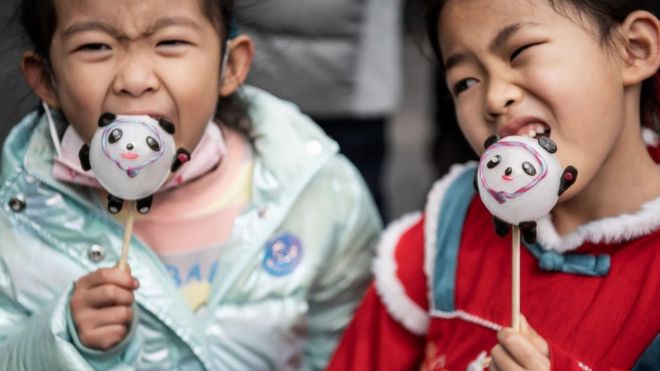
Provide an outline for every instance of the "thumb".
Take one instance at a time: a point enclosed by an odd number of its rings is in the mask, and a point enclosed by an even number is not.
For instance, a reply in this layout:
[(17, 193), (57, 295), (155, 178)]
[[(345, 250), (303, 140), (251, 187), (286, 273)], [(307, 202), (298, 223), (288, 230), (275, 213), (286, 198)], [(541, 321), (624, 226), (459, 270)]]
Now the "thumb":
[(530, 325), (527, 320), (525, 316), (521, 314), (520, 330), (521, 334), (531, 342), (537, 350), (547, 357), (549, 356), (549, 347), (547, 343)]

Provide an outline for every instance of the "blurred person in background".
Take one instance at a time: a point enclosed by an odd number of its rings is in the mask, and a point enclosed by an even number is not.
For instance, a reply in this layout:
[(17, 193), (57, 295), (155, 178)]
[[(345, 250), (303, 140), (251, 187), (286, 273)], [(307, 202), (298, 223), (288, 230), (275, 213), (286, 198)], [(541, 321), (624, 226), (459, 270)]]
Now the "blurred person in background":
[(299, 1), (295, 0), (269, 0), (249, 3), (237, 11), (238, 28), (253, 38), (257, 50), (248, 83), (267, 90), (280, 97), (295, 103), (339, 143), (341, 150), (361, 171), (383, 217), (385, 208), (382, 185), (383, 165), (387, 149), (385, 134), (387, 122), (397, 108), (401, 87), (401, 0), (364, 1), (336, 0)]

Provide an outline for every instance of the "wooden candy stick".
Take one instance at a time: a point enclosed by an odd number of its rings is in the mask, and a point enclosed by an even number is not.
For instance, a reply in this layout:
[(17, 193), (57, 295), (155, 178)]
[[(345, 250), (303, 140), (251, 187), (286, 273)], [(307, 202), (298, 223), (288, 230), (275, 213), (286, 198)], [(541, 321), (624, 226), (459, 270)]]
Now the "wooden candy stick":
[[(520, 332), (520, 231), (518, 225), (512, 225), (512, 327), (515, 331)], [(482, 368), (489, 368), (492, 361), (492, 357), (485, 357), (482, 362)]]
[(520, 332), (520, 231), (518, 225), (513, 225), (512, 228), (512, 327), (515, 331)]
[[(484, 142), (485, 151), (481, 156), (475, 180), (481, 201), (494, 217), (495, 229), (498, 235), (505, 236), (512, 225), (512, 261), (511, 328), (520, 332), (520, 253), (521, 233), (527, 243), (536, 243), (536, 222), (550, 213), (558, 201), (561, 194), (574, 183), (577, 176), (577, 169), (569, 165), (563, 169), (556, 155), (557, 146), (548, 136), (538, 136), (534, 139), (522, 136), (510, 136), (500, 139), (493, 135)], [(524, 226), (521, 232), (520, 226)]]
[(124, 227), (124, 233), (121, 254), (116, 266), (121, 269), (127, 269), (127, 259), (130, 246), (130, 240), (131, 240), (134, 221), (134, 217), (135, 211), (134, 202), (129, 202), (128, 209), (128, 215)]

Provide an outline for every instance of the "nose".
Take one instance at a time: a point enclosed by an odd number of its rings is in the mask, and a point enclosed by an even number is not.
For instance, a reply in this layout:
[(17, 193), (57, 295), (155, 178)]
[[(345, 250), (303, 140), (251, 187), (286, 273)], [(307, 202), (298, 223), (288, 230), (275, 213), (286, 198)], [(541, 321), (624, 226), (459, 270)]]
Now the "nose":
[(127, 150), (132, 151), (134, 148), (134, 144), (132, 143), (128, 143), (126, 146)]
[(121, 95), (126, 95), (134, 97), (138, 97), (148, 93), (156, 91), (159, 87), (159, 79), (147, 57), (143, 56), (136, 52), (136, 55), (128, 55), (121, 61), (113, 85), (113, 89), (116, 94)]
[(505, 79), (491, 79), (491, 80), (486, 91), (485, 106), (485, 114), (488, 120), (492, 120), (504, 114), (513, 106), (522, 99), (522, 89), (512, 82)]
[(505, 174), (506, 176), (510, 176), (512, 173), (512, 169), (511, 167), (507, 167), (505, 170)]

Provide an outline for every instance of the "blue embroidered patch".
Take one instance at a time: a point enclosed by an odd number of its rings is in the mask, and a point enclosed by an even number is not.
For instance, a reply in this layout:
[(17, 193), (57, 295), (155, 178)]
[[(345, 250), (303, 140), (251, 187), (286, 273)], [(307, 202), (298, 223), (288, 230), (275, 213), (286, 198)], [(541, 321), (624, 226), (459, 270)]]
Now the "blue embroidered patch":
[(269, 274), (276, 276), (284, 276), (293, 272), (300, 262), (303, 254), (303, 248), (298, 238), (289, 233), (285, 233), (269, 241), (265, 245), (265, 253), (262, 266)]

